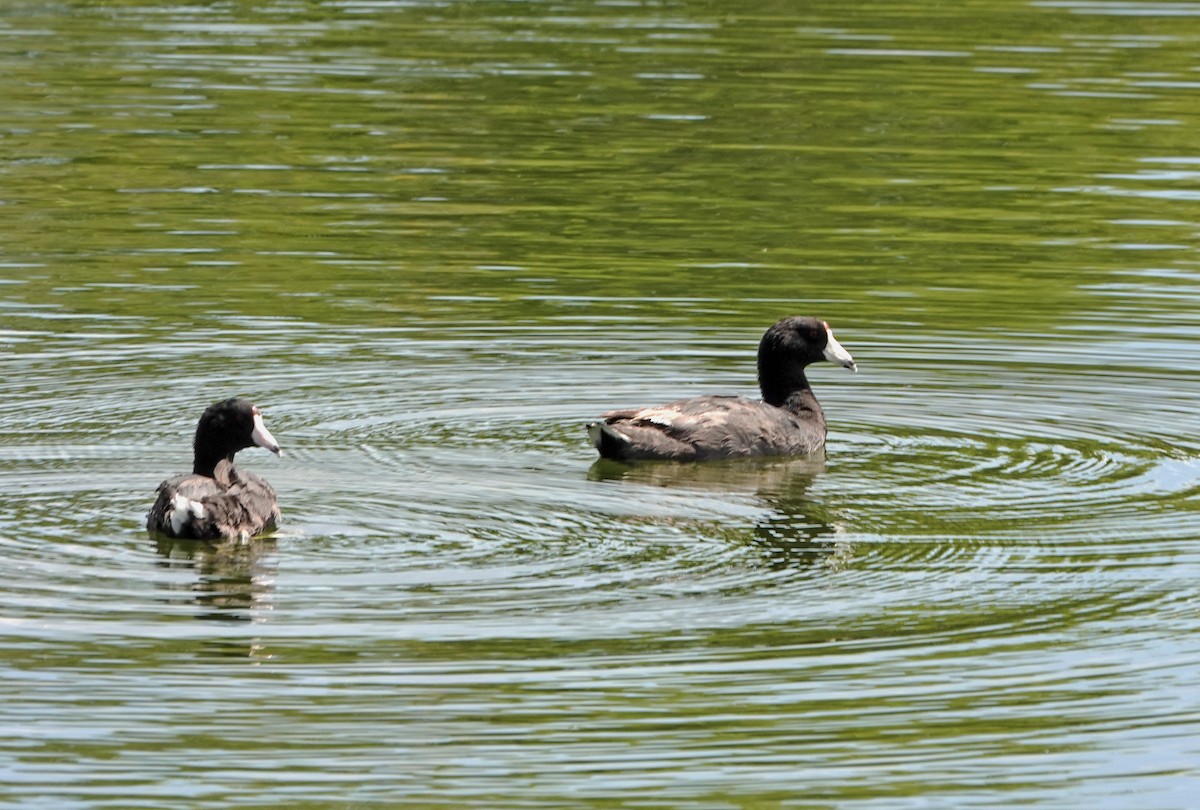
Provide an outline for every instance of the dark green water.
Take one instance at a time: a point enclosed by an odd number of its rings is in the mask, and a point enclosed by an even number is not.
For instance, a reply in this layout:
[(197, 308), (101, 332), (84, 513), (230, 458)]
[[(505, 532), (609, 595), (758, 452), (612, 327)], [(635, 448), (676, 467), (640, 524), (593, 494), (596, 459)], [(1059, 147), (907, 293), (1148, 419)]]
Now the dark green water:
[[(1186, 2), (415, 2), (352, 0), (153, 4), (8, 2), (0, 11), (0, 797), (0, 807), (182, 807), (1191, 808), (1200, 780), (1200, 435), (1200, 7)], [(767, 324), (792, 312), (828, 318), (861, 372), (816, 367), (810, 375), (831, 424), (827, 459), (695, 466), (597, 464), (581, 426), (603, 410), (703, 393), (753, 393), (753, 347)], [(274, 539), (223, 548), (153, 542), (141, 526), (158, 481), (190, 466), (189, 437), (205, 404), (236, 394), (255, 398), (288, 455), (241, 457), (278, 488), (285, 521)]]

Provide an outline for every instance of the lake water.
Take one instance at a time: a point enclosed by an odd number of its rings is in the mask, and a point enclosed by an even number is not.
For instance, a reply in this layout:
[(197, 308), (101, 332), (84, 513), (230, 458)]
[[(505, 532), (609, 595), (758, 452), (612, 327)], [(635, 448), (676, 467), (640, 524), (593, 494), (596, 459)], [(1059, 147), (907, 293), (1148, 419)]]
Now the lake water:
[[(9, 2), (0, 23), (0, 807), (68, 808), (199, 807), (1194, 808), (1200, 780), (1200, 94), (1200, 5), (1098, 0), (899, 2), (281, 0), (167, 3)], [(764, 328), (786, 313), (828, 318), (861, 372), (815, 366), (810, 376), (831, 425), (826, 459), (631, 467), (597, 463), (582, 426), (601, 411), (704, 393), (755, 393), (753, 350)], [(190, 436), (205, 405), (234, 394), (254, 398), (287, 455), (248, 451), (238, 458), (277, 487), (285, 520), (276, 536), (240, 546), (155, 542), (142, 525), (159, 480), (190, 467)]]

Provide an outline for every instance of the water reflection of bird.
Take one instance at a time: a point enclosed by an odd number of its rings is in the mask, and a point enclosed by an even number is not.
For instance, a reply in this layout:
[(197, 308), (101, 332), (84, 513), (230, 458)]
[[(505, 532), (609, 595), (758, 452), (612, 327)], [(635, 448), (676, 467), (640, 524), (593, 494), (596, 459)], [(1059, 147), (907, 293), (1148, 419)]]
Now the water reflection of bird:
[(742, 528), (726, 533), (732, 541), (751, 545), (771, 567), (789, 568), (841, 564), (849, 554), (849, 546), (838, 537), (843, 531), (835, 508), (808, 493), (812, 484), (825, 469), (824, 452), (804, 457), (757, 459), (737, 459), (700, 465), (672, 462), (656, 462), (633, 464), (600, 459), (591, 466), (587, 476), (593, 481), (611, 481), (716, 494), (751, 492), (768, 510), (768, 514), (756, 522), (748, 533)]
[(199, 421), (194, 440), (194, 465), (192, 474), (175, 476), (159, 485), (156, 501), (147, 516), (147, 529), (174, 537), (207, 538), (247, 538), (273, 528), (280, 517), (275, 491), (265, 480), (254, 474), (236, 469), (232, 463), (238, 450), (254, 446), (262, 447), (282, 456), (282, 450), (265, 426), (257, 406), (245, 399), (230, 399), (214, 404), (205, 410)]
[(158, 564), (163, 568), (195, 570), (198, 575), (196, 580), (178, 586), (183, 602), (193, 602), (202, 609), (196, 618), (230, 622), (248, 622), (264, 612), (255, 610), (263, 607), (272, 594), (274, 578), (269, 560), (275, 551), (275, 544), (270, 538), (250, 544), (230, 543), (214, 543), (188, 538), (174, 538), (158, 533), (154, 538), (155, 547), (161, 558)]
[(687, 461), (732, 457), (810, 454), (824, 447), (826, 428), (824, 413), (805, 377), (805, 367), (823, 359), (856, 371), (854, 358), (835, 340), (827, 322), (813, 318), (787, 317), (768, 328), (760, 342), (757, 361), (761, 400), (730, 396), (701, 396), (652, 407), (610, 411), (588, 426), (590, 438), (602, 457), (619, 460), (664, 459)]

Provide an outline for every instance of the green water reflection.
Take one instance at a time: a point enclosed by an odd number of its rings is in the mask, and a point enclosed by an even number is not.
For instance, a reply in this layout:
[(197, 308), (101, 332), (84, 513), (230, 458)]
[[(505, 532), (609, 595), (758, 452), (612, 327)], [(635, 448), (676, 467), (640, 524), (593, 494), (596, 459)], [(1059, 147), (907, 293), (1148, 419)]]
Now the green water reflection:
[[(1196, 463), (1197, 233), (1196, 73), (1200, 18), (1188, 4), (1073, 2), (373, 2), (11, 3), (0, 12), (0, 552), (7, 579), (0, 591), (1, 726), (21, 730), (0, 744), (0, 781), (12, 802), (34, 806), (929, 807), (1189, 806), (1197, 762)], [(856, 377), (812, 372), (831, 424), (829, 457), (819, 465), (616, 466), (596, 463), (580, 426), (602, 410), (696, 394), (753, 391), (753, 346), (765, 325), (790, 312), (828, 317), (863, 369)], [(280, 490), (286, 522), (269, 546), (155, 545), (139, 529), (156, 482), (188, 465), (188, 436), (204, 404), (236, 393), (260, 400), (289, 456), (245, 459)]]
[[(1163, 221), (1160, 193), (1187, 189), (1187, 177), (1136, 180), (1148, 161), (1190, 155), (1192, 51), (1167, 17), (1087, 16), (1052, 7), (989, 3), (934, 9), (809, 4), (803, 13), (693, 4), (663, 11), (586, 5), (552, 16), (536, 5), (471, 3), (355, 14), (335, 4), (315, 4), (270, 14), (198, 7), (154, 15), (134, 4), (15, 18), (27, 48), (6, 48), (6, 253), (15, 300), (91, 313), (149, 315), (173, 324), (195, 324), (221, 310), (374, 324), (418, 317), (552, 318), (562, 313), (561, 299), (636, 299), (648, 309), (641, 318), (679, 315), (664, 299), (711, 300), (714, 321), (756, 323), (793, 300), (866, 323), (889, 319), (968, 329), (983, 319), (1025, 318), (1043, 329), (1097, 304), (1083, 287), (1131, 264), (1123, 246), (1142, 245), (1157, 264), (1195, 245), (1191, 221)], [(450, 306), (439, 296), (476, 296), (485, 300)]]

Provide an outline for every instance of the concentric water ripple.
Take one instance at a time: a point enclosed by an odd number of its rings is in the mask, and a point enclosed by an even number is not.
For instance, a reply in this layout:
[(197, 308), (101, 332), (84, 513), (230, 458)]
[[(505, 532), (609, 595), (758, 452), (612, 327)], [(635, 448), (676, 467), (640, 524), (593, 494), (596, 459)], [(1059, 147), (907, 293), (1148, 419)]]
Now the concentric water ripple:
[[(912, 779), (934, 758), (964, 781), (981, 777), (980, 756), (1022, 773), (1012, 793), (1055, 789), (1057, 774), (1025, 764), (1023, 749), (986, 730), (1000, 716), (1023, 723), (1028, 747), (1075, 749), (1059, 730), (1066, 721), (1080, 738), (1142, 738), (1167, 751), (1187, 751), (1191, 725), (1177, 719), (1187, 653), (1129, 668), (1196, 622), (1188, 596), (1200, 452), (1186, 430), (1187, 385), (1130, 409), (1130, 395), (1160, 385), (1153, 369), (1113, 398), (1109, 363), (1086, 366), (1087, 345), (1070, 345), (1071, 375), (1051, 340), (1017, 363), (960, 335), (925, 337), (943, 348), (937, 358), (859, 327), (842, 330), (861, 363), (858, 376), (819, 366), (811, 374), (832, 425), (826, 458), (627, 466), (594, 460), (582, 424), (607, 408), (706, 391), (752, 393), (746, 333), (603, 337), (573, 330), (352, 330), (283, 320), (214, 332), (223, 360), (214, 366), (205, 343), (168, 335), (106, 363), (101, 331), (95, 357), (64, 365), (53, 349), (14, 356), (24, 374), (0, 452), (0, 522), (0, 555), (13, 563), (0, 605), (11, 672), (40, 679), (9, 717), (17, 723), (68, 713), (72, 735), (102, 736), (116, 726), (161, 801), (180, 744), (204, 757), (204, 784), (221, 795), (238, 781), (258, 726), (291, 736), (257, 764), (267, 783), (286, 770), (309, 797), (376, 796), (359, 774), (400, 757), (438, 799), (465, 803), (524, 784), (528, 805), (552, 803), (565, 792), (594, 797), (649, 791), (677, 804), (749, 779), (788, 780), (798, 767), (858, 780), (881, 765)], [(231, 392), (255, 397), (287, 453), (282, 459), (246, 450), (242, 460), (279, 489), (286, 519), (276, 537), (240, 546), (151, 540), (141, 523), (158, 479), (188, 466), (188, 442), (200, 407)], [(18, 772), (38, 792), (61, 772), (34, 736)], [(83, 755), (88, 772), (118, 778), (124, 762)], [(52, 795), (100, 795), (92, 782), (65, 780)], [(332, 755), (355, 771), (307, 777)], [(156, 675), (130, 698), (129, 681), (150, 662)], [(1088, 771), (1103, 759), (1082, 746), (1071, 767)], [(131, 387), (149, 363), (164, 369), (160, 382)], [(173, 729), (203, 726), (214, 739), (183, 741)], [(1158, 701), (1145, 703), (1146, 678), (1158, 682)], [(863, 733), (905, 743), (865, 744)], [(302, 332), (306, 352), (285, 356)]]
[[(628, 466), (594, 462), (581, 425), (607, 407), (707, 390), (747, 392), (752, 383), (744, 367), (714, 378), (700, 356), (647, 364), (598, 392), (589, 382), (610, 372), (605, 360), (578, 359), (571, 331), (426, 340), (401, 332), (362, 336), (303, 325), (311, 352), (347, 354), (342, 364), (260, 364), (272, 342), (287, 343), (287, 323), (247, 341), (230, 332), (223, 352), (236, 361), (228, 391), (256, 395), (288, 453), (281, 461), (248, 451), (244, 462), (268, 476), (281, 492), (287, 521), (268, 548), (243, 554), (159, 547), (163, 573), (134, 587), (124, 582), (128, 560), (100, 554), (81, 583), (73, 558), (84, 551), (56, 536), (65, 518), (124, 528), (123, 550), (144, 565), (152, 545), (136, 540), (141, 517), (159, 477), (187, 466), (187, 442), (199, 404), (193, 390), (168, 387), (131, 400), (108, 365), (41, 380), (53, 409), (27, 398), (10, 431), (47, 437), (0, 451), (19, 494), (3, 522), (23, 528), (13, 552), (47, 558), (30, 569), (35, 581), (68, 583), (11, 595), (32, 616), (45, 609), (69, 614), (118, 594), (134, 605), (161, 586), (176, 606), (188, 580), (198, 587), (196, 611), (211, 612), (222, 582), (241, 579), (224, 608), (263, 621), (279, 609), (278, 578), (259, 569), (279, 565), (306, 620), (356, 635), (360, 601), (319, 597), (327, 582), (371, 600), (371, 609), (426, 619), (403, 633), (470, 637), (581, 638), (801, 622), (818, 638), (823, 610), (843, 623), (854, 615), (855, 636), (897, 636), (900, 611), (946, 603), (968, 631), (1012, 601), (1014, 626), (1027, 620), (1033, 604), (1077, 622), (1079, 609), (1110, 615), (1149, 596), (1126, 587), (1117, 592), (1106, 568), (1141, 565), (1149, 542), (1155, 555), (1175, 553), (1191, 540), (1191, 507), (1200, 473), (1193, 445), (1167, 442), (1163, 413), (1129, 411), (1086, 395), (1107, 385), (1107, 370), (1083, 371), (1052, 391), (1045, 366), (1012, 367), (965, 340), (940, 340), (947, 353), (937, 372), (912, 352), (865, 338), (858, 377), (818, 368), (812, 373), (833, 425), (827, 459)], [(175, 373), (211, 390), (203, 351), (159, 343)], [(640, 338), (622, 348), (648, 358), (669, 358), (672, 346)], [(749, 335), (715, 341), (718, 353), (735, 355)], [(870, 591), (830, 603), (821, 593), (862, 588)], [(55, 514), (53, 504), (73, 492), (74, 515)], [(1032, 352), (1052, 366), (1063, 361), (1051, 351)], [(929, 644), (927, 631), (903, 643)]]

